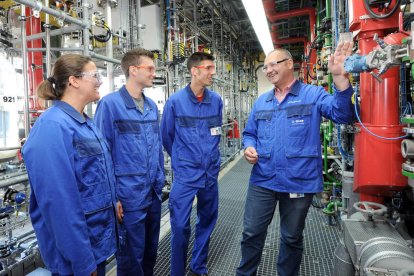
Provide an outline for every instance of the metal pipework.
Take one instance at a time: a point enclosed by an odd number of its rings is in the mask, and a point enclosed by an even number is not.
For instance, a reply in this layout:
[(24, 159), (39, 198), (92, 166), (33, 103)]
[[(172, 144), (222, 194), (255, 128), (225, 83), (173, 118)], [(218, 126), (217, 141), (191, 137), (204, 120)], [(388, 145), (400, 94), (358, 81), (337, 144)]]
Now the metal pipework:
[(26, 174), (15, 177), (9, 178), (4, 180), (0, 180), (0, 188), (9, 187), (11, 185), (17, 184), (25, 182), (29, 181), (28, 180), (28, 175)]
[(205, 41), (210, 43), (212, 40), (212, 38), (207, 35), (203, 30), (196, 25), (196, 22), (191, 22), (191, 18), (190, 20), (182, 11), (178, 10), (175, 12), (181, 17), (185, 19), (185, 22), (181, 24), (184, 25), (188, 25), (191, 30), (196, 34), (197, 40), (197, 47), (198, 45), (198, 37), (202, 37)]
[[(111, 58), (108, 56), (101, 55), (96, 53), (92, 51), (89, 51), (89, 56), (101, 60), (109, 62), (113, 64), (121, 64), (121, 62), (120, 60)], [(54, 51), (82, 51), (85, 49), (83, 48), (52, 48), (49, 50)], [(29, 48), (31, 49), (27, 49), (27, 51), (40, 51), (44, 52), (48, 50), (45, 48)], [(19, 149), (21, 147), (19, 147), (15, 149)]]
[[(195, 0), (193, 0), (193, 15), (194, 23), (197, 27), (198, 20), (197, 15), (197, 1)], [(194, 46), (195, 50), (194, 52), (198, 51), (198, 34), (197, 34), (194, 39)]]
[(94, 57), (94, 58), (110, 62), (114, 64), (121, 64), (121, 61), (116, 59), (111, 58), (98, 54), (94, 53), (96, 52), (90, 51), (89, 52), (89, 56)]
[[(204, 1), (206, 5), (210, 5), (212, 12), (212, 16), (213, 18), (216, 16), (223, 19), (223, 18), (227, 17), (222, 13), (222, 9), (219, 10), (216, 6), (215, 2), (210, 0), (204, 0)], [(237, 33), (233, 28), (228, 22), (223, 22), (227, 24), (225, 26), (228, 32), (235, 38), (239, 37), (238, 36)]]
[(23, 4), (21, 7), (21, 15), (19, 19), (20, 19), (21, 23), (21, 34), (22, 40), (23, 42), (21, 47), (22, 51), (23, 71), (23, 76), (24, 98), (24, 123), (25, 137), (28, 137), (30, 129), (30, 125), (29, 102), (29, 98), (28, 75), (28, 64), (27, 55), (26, 30), (26, 16), (25, 12), (26, 8)]
[[(410, 0), (410, 14), (414, 14), (414, 4), (413, 6), (414, 1), (412, 0)], [(411, 25), (411, 37), (414, 38), (414, 21), (412, 21), (410, 25)], [(410, 45), (410, 49), (414, 49), (414, 39), (412, 39)]]
[[(46, 40), (45, 42), (46, 46), (46, 50), (45, 54), (46, 58), (46, 65), (45, 72), (47, 77), (50, 76), (51, 72), (51, 51), (50, 30), (51, 25), (50, 24), (50, 20), (49, 15), (50, 14), (46, 13), (45, 20), (45, 24), (44, 24), (46, 36)], [(49, 0), (46, 0), (45, 3), (46, 7), (49, 7)]]
[[(313, 41), (315, 38), (316, 16), (316, 12), (315, 8), (307, 7), (305, 8), (295, 9), (290, 11), (278, 12), (277, 13), (275, 9), (269, 11), (272, 11), (267, 14), (267, 16), (270, 22), (275, 22), (279, 20), (285, 19), (289, 19), (293, 17), (305, 16), (305, 15), (309, 16), (311, 39), (309, 40)], [(274, 43), (277, 41), (277, 35), (276, 28), (272, 30), (274, 31), (272, 39)], [(273, 6), (274, 1), (267, 1), (266, 4), (268, 6)]]
[(169, 71), (167, 67), (159, 67), (155, 69), (157, 70), (155, 71), (160, 72), (164, 72), (166, 77), (166, 88), (167, 90), (164, 99), (164, 101), (165, 103), (170, 96), (170, 78)]
[(378, 69), (378, 74), (371, 73), (376, 80), (383, 81), (378, 77), (384, 73), (391, 67), (400, 65), (402, 62), (402, 58), (409, 55), (407, 47), (408, 46), (402, 45), (387, 44), (384, 40), (380, 39), (375, 34), (374, 39), (380, 47), (373, 50), (365, 56), (353, 55), (347, 58), (345, 62), (345, 69), (347, 72), (358, 73), (365, 72), (369, 72), (375, 69)]
[[(70, 33), (83, 29), (81, 27), (77, 26), (69, 26), (64, 28), (53, 30), (52, 29), (49, 33), (50, 36), (55, 36)], [(44, 38), (47, 36), (46, 32), (41, 32), (43, 33), (39, 33), (32, 35), (26, 37), (26, 41), (36, 40), (37, 39)], [(12, 43), (15, 44), (22, 43), (22, 39), (15, 39), (17, 40), (12, 40)]]
[[(108, 87), (109, 92), (114, 90), (114, 86), (113, 71), (114, 73), (113, 67), (113, 63), (111, 62), (107, 64)], [(106, 5), (106, 12), (107, 24), (110, 30), (111, 28), (112, 30), (112, 7), (110, 1), (108, 1)], [(106, 54), (108, 58), (113, 59), (113, 42), (112, 37), (106, 44)]]
[[(30, 48), (29, 47), (28, 52), (34, 52), (39, 51), (43, 52), (54, 51), (62, 52), (66, 51), (70, 52), (77, 51), (83, 51), (83, 48), (49, 48), (51, 49), (43, 48)], [(48, 73), (47, 75), (49, 75)]]
[(83, 53), (85, 56), (89, 56), (89, 51), (93, 49), (91, 48), (90, 50), (89, 46), (93, 46), (89, 44), (90, 40), (89, 27), (89, 11), (90, 5), (86, 2), (88, 1), (83, 1), (82, 6), (82, 13), (83, 19), (82, 21), (84, 25), (82, 33), (83, 41), (84, 48)]
[(70, 16), (63, 12), (58, 10), (43, 6), (43, 3), (39, 1), (21, 0), (15, 0), (15, 2), (25, 5), (39, 12), (44, 12), (53, 16), (63, 21), (63, 22), (72, 23), (82, 27), (83, 28), (89, 28), (91, 23), (83, 21)]
[(0, 177), (0, 181), (3, 180), (10, 179), (10, 178), (19, 176), (27, 174), (26, 171), (16, 171), (18, 172), (13, 172), (1, 175)]
[(414, 158), (414, 140), (404, 139), (401, 144), (401, 151), (403, 158), (410, 158), (408, 159)]
[(142, 42), (141, 44), (142, 39), (141, 28), (142, 28), (141, 19), (141, 1), (137, 1), (136, 4), (136, 15), (137, 33), (137, 47), (142, 47)]
[(7, 151), (12, 150), (21, 149), (21, 147), (6, 147), (4, 148), (0, 148), (0, 151)]

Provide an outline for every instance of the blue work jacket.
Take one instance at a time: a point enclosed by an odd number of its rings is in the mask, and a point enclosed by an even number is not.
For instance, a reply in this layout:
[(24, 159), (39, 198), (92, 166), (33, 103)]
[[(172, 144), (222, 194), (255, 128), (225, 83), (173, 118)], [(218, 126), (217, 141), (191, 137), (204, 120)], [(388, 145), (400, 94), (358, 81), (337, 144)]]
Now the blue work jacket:
[(172, 167), (174, 174), (174, 181), (191, 186), (198, 187), (203, 187), (217, 183), (217, 180), (220, 167), (220, 154), (218, 146), (220, 142), (221, 135), (211, 135), (219, 128), (221, 131), (222, 119), (222, 108), (223, 106), (221, 98), (218, 94), (208, 89), (204, 89), (204, 95), (203, 100), (199, 102), (192, 91), (189, 84), (185, 88), (175, 93), (169, 97), (164, 108), (161, 126), (162, 132), (162, 138), (164, 147), (172, 159)]
[(37, 238), (42, 257), (48, 269), (53, 273), (58, 273), (62, 275), (87, 275), (96, 270), (98, 264), (102, 262), (115, 253), (116, 247), (115, 212), (116, 199), (115, 194), (113, 165), (108, 146), (102, 135), (93, 122), (85, 115), (83, 116), (67, 103), (60, 101), (55, 101), (54, 105), (41, 115), (32, 129), (22, 151), (25, 164), (27, 169), (31, 188), (30, 205), (30, 216)]
[(320, 124), (323, 116), (337, 123), (350, 123), (353, 119), (353, 110), (351, 100), (353, 90), (351, 86), (342, 92), (335, 90), (333, 95), (326, 92), (322, 87), (304, 84), (296, 81), (283, 101), (279, 104), (274, 95), (274, 89), (260, 96), (254, 105), (243, 134), (244, 149), (250, 146), (255, 148), (258, 154), (258, 162), (253, 166), (249, 183), (279, 192), (300, 193), (315, 193), (322, 191), (323, 183), (320, 132)]
[(98, 104), (95, 116), (95, 121), (109, 143), (115, 168), (117, 197), (121, 202), (124, 211), (135, 211), (148, 207), (152, 200), (152, 191), (155, 191), (160, 201), (165, 180), (164, 173), (164, 160), (159, 129), (158, 109), (155, 103), (149, 98), (144, 96), (144, 112), (142, 113), (137, 107), (133, 99), (128, 92), (124, 85), (119, 91), (110, 94), (102, 98)]

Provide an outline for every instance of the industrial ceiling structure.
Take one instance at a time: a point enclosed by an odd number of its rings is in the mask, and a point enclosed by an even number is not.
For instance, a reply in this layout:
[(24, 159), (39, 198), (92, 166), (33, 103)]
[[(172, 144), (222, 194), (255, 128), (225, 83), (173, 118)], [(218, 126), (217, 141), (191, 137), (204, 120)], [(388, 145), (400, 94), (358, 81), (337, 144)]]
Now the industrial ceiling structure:
[[(193, 22), (197, 22), (197, 27), (199, 27), (200, 38), (205, 40), (206, 44), (214, 44), (220, 48), (222, 43), (226, 47), (227, 43), (223, 43), (229, 40), (233, 43), (249, 51), (261, 51), (261, 47), (245, 10), (241, 0), (230, 0), (226, 1), (212, 0), (202, 0), (200, 1), (190, 0), (177, 1), (177, 7), (184, 21)], [(315, 37), (315, 31), (317, 15), (316, 8), (316, 0), (285, 0), (281, 1), (269, 0), (262, 0), (274, 46), (287, 48), (292, 51), (293, 56), (298, 60), (303, 57), (305, 48)], [(164, 5), (163, 1), (142, 0), (141, 2), (142, 6), (150, 5), (157, 3)], [(324, 13), (326, 10), (319, 10), (319, 13)], [(223, 23), (223, 36), (222, 33), (221, 23)]]

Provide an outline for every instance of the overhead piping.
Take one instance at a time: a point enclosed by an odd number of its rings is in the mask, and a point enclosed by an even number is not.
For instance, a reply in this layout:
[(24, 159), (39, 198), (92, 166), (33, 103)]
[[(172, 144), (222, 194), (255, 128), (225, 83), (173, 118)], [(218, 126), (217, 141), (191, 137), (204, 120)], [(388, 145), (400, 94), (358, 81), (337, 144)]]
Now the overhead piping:
[(15, 0), (15, 2), (25, 5), (31, 8), (40, 12), (44, 12), (49, 14), (65, 22), (72, 23), (82, 27), (86, 29), (90, 27), (90, 25), (87, 21), (83, 21), (76, 18), (70, 16), (63, 12), (62, 11), (50, 8), (43, 5), (42, 2), (37, 1), (23, 0)]
[[(310, 28), (311, 38), (310, 36), (310, 41), (313, 41), (315, 39), (316, 17), (316, 9), (314, 8), (308, 7), (289, 11), (279, 12), (276, 11), (275, 0), (262, 0), (266, 15), (269, 21), (273, 23), (279, 20), (295, 17), (307, 15), (309, 16)], [(274, 44), (280, 44), (276, 41), (278, 40), (277, 31), (277, 25), (272, 25), (271, 29), (271, 33), (272, 39)]]
[[(267, 19), (270, 21), (270, 20), (269, 16), (273, 13), (271, 12), (275, 12), (276, 9), (274, 0), (262, 0)], [(272, 25), (271, 27), (271, 31), (270, 31), (272, 39), (273, 44), (276, 44), (277, 39), (278, 41), (277, 31), (277, 27), (276, 25)]]
[(279, 39), (273, 43), (276, 45), (289, 44), (298, 43), (302, 42), (304, 46), (304, 49), (306, 49), (308, 41), (306, 37), (291, 37), (289, 38)]

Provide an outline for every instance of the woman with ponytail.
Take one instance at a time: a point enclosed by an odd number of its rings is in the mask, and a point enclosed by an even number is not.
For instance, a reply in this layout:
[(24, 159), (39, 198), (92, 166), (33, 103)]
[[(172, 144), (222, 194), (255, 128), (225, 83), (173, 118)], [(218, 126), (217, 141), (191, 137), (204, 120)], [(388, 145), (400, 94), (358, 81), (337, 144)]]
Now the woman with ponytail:
[(44, 112), (35, 123), (23, 148), (23, 156), (27, 169), (31, 188), (30, 209), (30, 216), (37, 238), (42, 257), (48, 269), (55, 275), (105, 275), (105, 260), (116, 251), (115, 208), (116, 200), (115, 196), (113, 167), (107, 144), (102, 135), (93, 122), (84, 112), (85, 105), (100, 99), (98, 89), (102, 83), (96, 66), (90, 58), (75, 54), (68, 54), (60, 57), (54, 65), (52, 75), (40, 84), (37, 92), (39, 97), (48, 100), (53, 100), (53, 106)]

